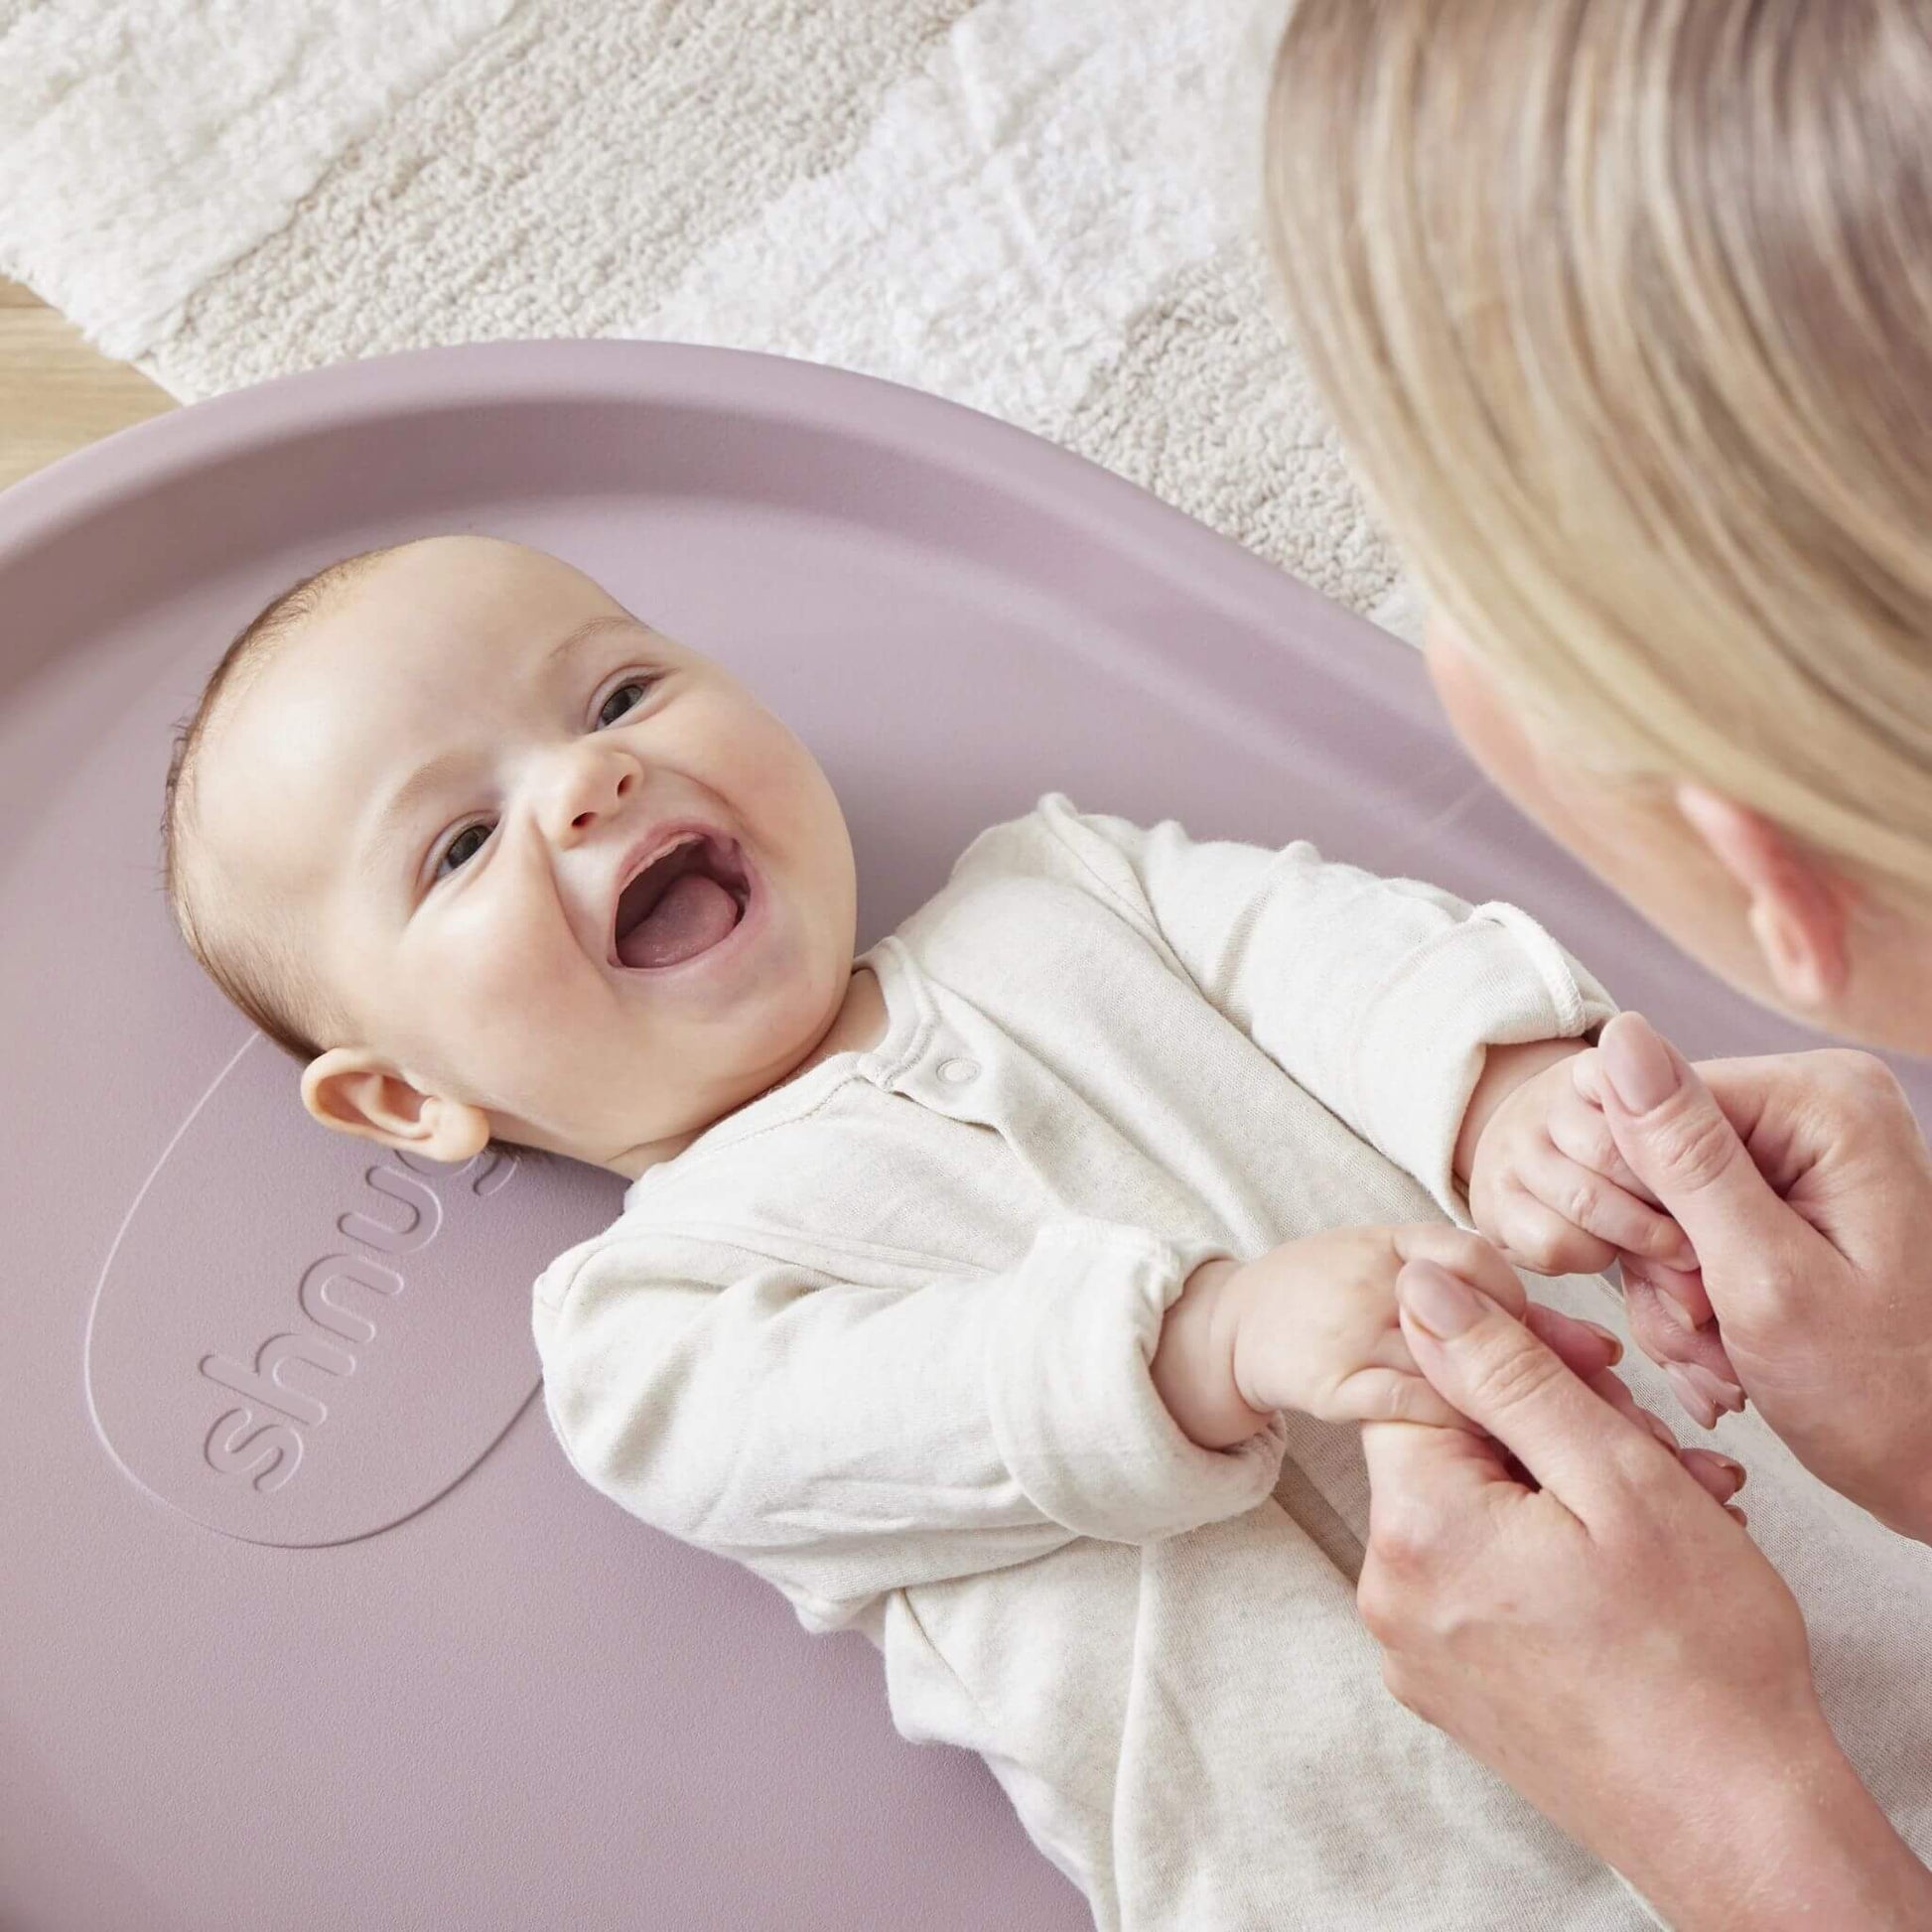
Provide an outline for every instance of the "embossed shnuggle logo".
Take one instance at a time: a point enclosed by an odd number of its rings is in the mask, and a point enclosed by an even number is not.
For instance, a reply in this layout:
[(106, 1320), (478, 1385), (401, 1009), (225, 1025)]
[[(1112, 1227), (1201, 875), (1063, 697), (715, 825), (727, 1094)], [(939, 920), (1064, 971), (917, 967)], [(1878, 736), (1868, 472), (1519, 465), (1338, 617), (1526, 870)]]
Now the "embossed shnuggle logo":
[[(214, 1352), (201, 1358), (200, 1374), (253, 1406), (225, 1409), (207, 1431), (203, 1451), (207, 1466), (221, 1476), (246, 1478), (263, 1495), (279, 1490), (294, 1478), (304, 1457), (307, 1431), (324, 1427), (330, 1413), (317, 1378), (344, 1378), (355, 1373), (358, 1349), (366, 1352), (379, 1339), (376, 1321), (345, 1299), (354, 1290), (362, 1310), (375, 1310), (407, 1288), (403, 1272), (374, 1257), (400, 1258), (425, 1249), (444, 1224), (444, 1203), (430, 1177), (401, 1153), (364, 1173), (367, 1186), (401, 1210), (395, 1221), (351, 1208), (337, 1218), (338, 1231), (369, 1253), (328, 1253), (300, 1272), (294, 1302), (310, 1325), (273, 1333), (257, 1347), (251, 1364)], [(487, 1149), (463, 1166), (435, 1171), (446, 1185), (468, 1177), (472, 1192), (487, 1199), (510, 1181), (519, 1166), (514, 1156)], [(311, 1371), (307, 1390), (290, 1380), (297, 1364)], [(258, 1421), (258, 1409), (275, 1420)]]
[(95, 1281), (82, 1351), (82, 1388), (95, 1435), (120, 1471), (157, 1502), (221, 1535), (272, 1548), (323, 1548), (386, 1532), (432, 1505), (479, 1466), (523, 1415), (542, 1384), (532, 1328), (532, 1286), (550, 1262), (609, 1220), (621, 1195), (621, 1178), (573, 1162), (538, 1169), (519, 1152), (487, 1148), (460, 1167), (320, 1132), (293, 1098), (287, 1060), (260, 1033), (249, 1034), (181, 1122), (126, 1210)]

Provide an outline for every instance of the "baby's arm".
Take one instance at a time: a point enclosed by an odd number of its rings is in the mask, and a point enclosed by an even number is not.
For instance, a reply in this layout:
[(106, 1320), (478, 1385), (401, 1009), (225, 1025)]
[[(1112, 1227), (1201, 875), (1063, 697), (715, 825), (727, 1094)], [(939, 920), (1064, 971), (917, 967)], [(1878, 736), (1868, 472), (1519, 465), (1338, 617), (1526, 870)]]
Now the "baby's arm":
[(1176, 1426), (1149, 1375), (1166, 1311), (1213, 1248), (1112, 1223), (1067, 1218), (1044, 1226), (1016, 1266), (1000, 1273), (906, 1274), (897, 1287), (862, 1286), (724, 1240), (618, 1225), (553, 1263), (538, 1286), (534, 1323), (551, 1423), (574, 1466), (597, 1488), (659, 1529), (751, 1568), (783, 1590), (809, 1628), (837, 1628), (884, 1591), (1021, 1564), (1083, 1536), (1146, 1543), (1245, 1511), (1268, 1494), (1278, 1476), (1287, 1435), (1278, 1421), (1227, 1449), (1204, 1448)]
[(1499, 1050), (1584, 1039), (1617, 1010), (1597, 982), (1527, 915), (1506, 904), (1472, 906), (1441, 889), (1326, 861), (1307, 842), (1277, 850), (1232, 842), (1193, 841), (1173, 821), (1144, 830), (1122, 819), (1077, 813), (1062, 799), (1043, 801), (1041, 818), (1099, 891), (1168, 949), (1207, 1000), (1250, 1035), (1290, 1077), (1424, 1185), (1452, 1219), (1469, 1219), (1455, 1154), (1474, 1101), (1520, 1082), (1525, 1061)]

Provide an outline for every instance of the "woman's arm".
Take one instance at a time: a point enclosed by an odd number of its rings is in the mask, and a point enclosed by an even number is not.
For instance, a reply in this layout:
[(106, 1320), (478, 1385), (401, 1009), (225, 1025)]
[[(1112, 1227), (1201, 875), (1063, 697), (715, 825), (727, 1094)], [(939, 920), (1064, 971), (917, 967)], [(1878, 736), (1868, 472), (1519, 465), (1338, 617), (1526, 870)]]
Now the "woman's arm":
[(1725, 1795), (1723, 1806), (1695, 1812), (1676, 1842), (1654, 1848), (1646, 1861), (1651, 1896), (1679, 1932), (1816, 1932), (1820, 1927), (1854, 1926), (1877, 1932), (1932, 1924), (1932, 1878), (1873, 1801), (1828, 1729), (1821, 1725), (1806, 1751), (1780, 1750), (1745, 1759), (1732, 1752), (1720, 1788)]
[[(1372, 1487), (1370, 1539), (1358, 1595), (1393, 1694), (1498, 1771), (1563, 1828), (1621, 1871), (1680, 1932), (1777, 1932), (1784, 1927), (1905, 1928), (1932, 1925), (1932, 1878), (1890, 1828), (1834, 1741), (1812, 1687), (1806, 1635), (1796, 1601), (1751, 1540), (1647, 1432), (1600, 1400), (1497, 1305), (1425, 1263), (1402, 1274), (1403, 1327), (1418, 1365), (1442, 1394), (1496, 1439), (1390, 1423), (1364, 1431)], [(1512, 1453), (1538, 1486), (1510, 1474)]]

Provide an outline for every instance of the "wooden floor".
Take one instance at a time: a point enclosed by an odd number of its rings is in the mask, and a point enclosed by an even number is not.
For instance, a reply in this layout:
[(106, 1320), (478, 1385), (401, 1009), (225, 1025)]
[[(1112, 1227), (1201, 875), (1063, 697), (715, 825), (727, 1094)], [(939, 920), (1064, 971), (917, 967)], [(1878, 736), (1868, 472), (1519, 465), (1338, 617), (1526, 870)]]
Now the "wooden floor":
[(117, 430), (176, 406), (171, 398), (131, 366), (106, 358), (82, 344), (78, 330), (22, 286), (0, 278), (0, 488), (67, 454)]

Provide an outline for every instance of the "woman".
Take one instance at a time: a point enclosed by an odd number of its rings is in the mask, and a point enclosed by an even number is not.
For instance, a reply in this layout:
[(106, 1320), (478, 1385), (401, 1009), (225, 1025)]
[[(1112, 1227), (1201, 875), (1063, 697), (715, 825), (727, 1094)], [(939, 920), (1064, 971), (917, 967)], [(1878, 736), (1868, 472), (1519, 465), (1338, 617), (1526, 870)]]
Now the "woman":
[[(1503, 790), (1695, 956), (1762, 1002), (1851, 1039), (1932, 1054), (1932, 5), (1925, 0), (1301, 0), (1279, 52), (1269, 123), (1274, 244), (1303, 345), (1355, 461), (1433, 602), (1428, 663), (1457, 731)], [(1454, 1736), (1631, 1880), (1676, 1927), (1932, 1926), (1932, 1879), (1861, 1784), (1822, 1716), (1798, 1606), (1772, 1567), (1704, 1490), (1519, 1326), (1438, 1269), (1404, 1276), (1405, 1329), (1425, 1374), (1497, 1441), (1384, 1426), (1368, 1445), (1375, 1504), (1359, 1599), (1397, 1697)], [(1624, 1268), (1630, 1326), (1702, 1425), (1747, 1396), (1813, 1474), (1901, 1535), (1932, 1543), (1932, 1158), (1893, 1078), (1869, 1055), (1831, 1051), (1692, 1067), (1637, 1017), (1620, 1017), (1579, 1068), (1625, 1173), (1680, 1221), (1699, 1253), (1699, 1275)], [(1898, 1683), (1893, 1697), (1932, 1725), (1932, 1692)]]

